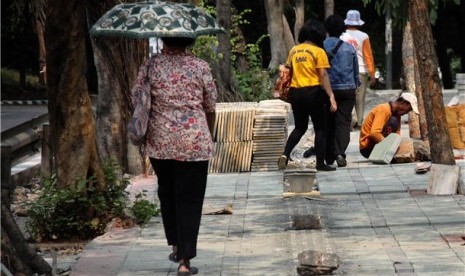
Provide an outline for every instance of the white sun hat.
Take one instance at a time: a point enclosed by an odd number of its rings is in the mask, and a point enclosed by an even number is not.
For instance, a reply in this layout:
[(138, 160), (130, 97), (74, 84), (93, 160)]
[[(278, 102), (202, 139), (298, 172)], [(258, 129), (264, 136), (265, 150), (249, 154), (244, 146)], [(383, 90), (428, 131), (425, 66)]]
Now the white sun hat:
[(344, 21), (345, 25), (352, 26), (361, 26), (365, 23), (360, 17), (360, 12), (357, 10), (349, 10), (347, 13), (346, 18)]

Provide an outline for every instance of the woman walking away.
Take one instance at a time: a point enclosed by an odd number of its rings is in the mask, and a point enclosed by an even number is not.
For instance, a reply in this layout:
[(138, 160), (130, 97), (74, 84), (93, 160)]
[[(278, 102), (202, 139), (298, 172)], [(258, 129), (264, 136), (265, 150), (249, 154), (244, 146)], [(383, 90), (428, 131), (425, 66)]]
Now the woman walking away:
[[(161, 53), (151, 58), (149, 62), (149, 77), (151, 85), (151, 108), (150, 121), (147, 136), (146, 150), (158, 179), (158, 192), (164, 229), (168, 245), (172, 246), (172, 251), (168, 259), (179, 263), (177, 275), (192, 275), (198, 273), (198, 269), (190, 265), (190, 260), (197, 255), (197, 242), (201, 219), (201, 213), (206, 187), (208, 167), (208, 161), (212, 156), (213, 143), (212, 134), (215, 115), (215, 107), (217, 96), (217, 90), (208, 63), (193, 56), (188, 49), (196, 40), (189, 38), (174, 38), (162, 37), (164, 46)], [(140, 68), (136, 87), (142, 85), (147, 74), (146, 65)]]
[(337, 15), (330, 15), (325, 22), (325, 27), (329, 36), (324, 42), (324, 46), (330, 60), (331, 67), (328, 70), (331, 86), (333, 90), (338, 107), (337, 112), (329, 114), (328, 127), (328, 140), (326, 160), (327, 164), (332, 164), (335, 160), (339, 168), (347, 165), (345, 150), (346, 151), (350, 141), (351, 121), (351, 114), (355, 104), (356, 96), (356, 88), (360, 85), (358, 59), (356, 50), (349, 44), (338, 39), (345, 30), (345, 25), (343, 19)]
[(285, 149), (278, 162), (278, 166), (281, 170), (286, 168), (291, 152), (298, 143), (307, 130), (310, 116), (312, 121), (315, 133), (316, 161), (316, 169), (322, 171), (331, 171), (336, 169), (325, 164), (325, 158), (327, 142), (327, 108), (332, 112), (336, 112), (337, 106), (326, 69), (330, 67), (327, 56), (323, 48), (323, 44), (326, 34), (323, 23), (315, 20), (308, 20), (304, 24), (299, 34), (298, 40), (300, 44), (296, 45), (291, 49), (285, 65), (292, 69), (292, 78), (289, 93), (289, 97), (294, 116), (295, 126), (286, 143)]

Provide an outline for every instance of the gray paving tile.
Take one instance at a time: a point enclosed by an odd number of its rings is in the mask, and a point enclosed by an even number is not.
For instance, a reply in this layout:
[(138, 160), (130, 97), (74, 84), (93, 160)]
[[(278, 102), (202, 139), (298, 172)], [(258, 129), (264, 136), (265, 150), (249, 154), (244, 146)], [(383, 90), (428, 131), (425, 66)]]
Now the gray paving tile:
[[(200, 269), (200, 275), (297, 275), (298, 254), (306, 249), (337, 254), (343, 263), (332, 275), (465, 275), (465, 247), (459, 242), (447, 243), (443, 237), (447, 235), (465, 235), (465, 196), (411, 196), (406, 189), (427, 189), (429, 174), (418, 175), (413, 172), (414, 164), (373, 165), (358, 153), (358, 132), (351, 132), (351, 143), (348, 148), (348, 166), (329, 173), (317, 173), (317, 182), (322, 196), (312, 200), (299, 197), (283, 199), (283, 171), (217, 174), (209, 174), (204, 210), (220, 209), (232, 203), (233, 215), (203, 215), (198, 244), (198, 255), (191, 263)], [(172, 249), (166, 244), (161, 217), (151, 219), (145, 228), (111, 232), (111, 236), (100, 237), (87, 246), (72, 275), (176, 275), (177, 264), (168, 261), (167, 257)], [(316, 230), (290, 230), (292, 215), (320, 215), (323, 228)], [(132, 183), (134, 191), (139, 188), (149, 189), (152, 197), (156, 200), (154, 179), (140, 183)], [(302, 148), (308, 141), (300, 141), (295, 154), (303, 153)], [(461, 162), (461, 169), (465, 176), (465, 162)], [(396, 274), (396, 269), (405, 274)], [(407, 274), (413, 268), (416, 272)]]

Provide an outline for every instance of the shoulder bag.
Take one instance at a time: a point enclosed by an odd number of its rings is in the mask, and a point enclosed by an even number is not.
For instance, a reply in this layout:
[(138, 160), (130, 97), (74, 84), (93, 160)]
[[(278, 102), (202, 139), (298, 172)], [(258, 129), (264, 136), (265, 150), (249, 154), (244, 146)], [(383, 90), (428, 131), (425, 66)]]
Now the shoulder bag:
[(133, 113), (130, 119), (127, 127), (128, 131), (128, 136), (132, 143), (136, 145), (141, 145), (145, 144), (147, 130), (149, 124), (151, 104), (151, 87), (149, 74), (150, 64), (152, 63), (152, 59), (147, 63), (146, 70), (147, 70), (146, 79), (144, 80), (144, 84), (134, 91), (132, 91), (131, 99), (134, 108)]
[(287, 102), (289, 102), (289, 100), (288, 95), (292, 77), (292, 69), (284, 65), (280, 65), (279, 68), (279, 75), (274, 85), (273, 90), (273, 96)]

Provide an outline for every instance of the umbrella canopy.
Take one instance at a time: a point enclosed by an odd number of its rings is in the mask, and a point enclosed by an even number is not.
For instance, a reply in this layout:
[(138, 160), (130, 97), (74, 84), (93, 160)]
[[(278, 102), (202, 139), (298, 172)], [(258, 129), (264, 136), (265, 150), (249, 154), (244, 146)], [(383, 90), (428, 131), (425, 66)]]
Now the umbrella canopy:
[(93, 36), (106, 35), (141, 38), (156, 37), (180, 37), (195, 38), (201, 35), (217, 34), (221, 32), (225, 33), (225, 30), (217, 24), (214, 18), (201, 9), (191, 4), (160, 1), (148, 1), (132, 3), (125, 3), (117, 5), (104, 14), (91, 28), (90, 33)]

